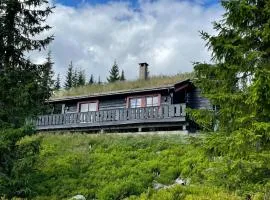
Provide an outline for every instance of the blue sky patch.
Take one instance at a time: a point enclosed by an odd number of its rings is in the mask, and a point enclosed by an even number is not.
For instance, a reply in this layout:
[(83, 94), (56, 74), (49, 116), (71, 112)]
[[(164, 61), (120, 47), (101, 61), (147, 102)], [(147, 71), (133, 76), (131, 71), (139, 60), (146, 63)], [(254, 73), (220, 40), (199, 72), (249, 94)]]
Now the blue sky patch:
[[(55, 0), (56, 2), (67, 6), (76, 7), (81, 5), (85, 3), (93, 5), (104, 4), (111, 2), (126, 2), (130, 3), (131, 6), (135, 8), (138, 6), (139, 2), (138, 0)], [(200, 4), (204, 5), (206, 7), (216, 4), (220, 1), (218, 0), (189, 0), (191, 1)], [(157, 1), (155, 0), (150, 0), (153, 1)], [(182, 1), (184, 0), (180, 0), (178, 1)]]
[(56, 2), (67, 6), (76, 7), (85, 3), (93, 5), (104, 4), (111, 2), (128, 2), (134, 7), (136, 7), (138, 5), (138, 1), (136, 0), (127, 1), (111, 0), (55, 0)]

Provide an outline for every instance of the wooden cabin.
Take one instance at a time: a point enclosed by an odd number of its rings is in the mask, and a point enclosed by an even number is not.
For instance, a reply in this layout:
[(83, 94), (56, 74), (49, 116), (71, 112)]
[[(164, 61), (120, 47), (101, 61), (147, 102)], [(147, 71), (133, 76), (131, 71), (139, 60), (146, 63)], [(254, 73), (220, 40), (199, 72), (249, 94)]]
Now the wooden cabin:
[[(199, 90), (195, 88), (190, 80), (186, 79), (169, 85), (155, 87), (131, 89), (127, 90), (105, 92), (83, 95), (55, 98), (48, 101), (52, 108), (51, 114), (43, 115), (39, 116), (35, 122), (37, 130), (41, 131), (50, 130), (74, 130), (95, 131), (126, 130), (130, 131), (163, 130), (170, 130), (174, 129), (185, 130), (189, 127), (189, 122), (186, 113), (186, 107), (197, 108), (207, 108), (210, 103), (199, 95)], [(147, 79), (148, 63), (140, 63), (140, 79)]]

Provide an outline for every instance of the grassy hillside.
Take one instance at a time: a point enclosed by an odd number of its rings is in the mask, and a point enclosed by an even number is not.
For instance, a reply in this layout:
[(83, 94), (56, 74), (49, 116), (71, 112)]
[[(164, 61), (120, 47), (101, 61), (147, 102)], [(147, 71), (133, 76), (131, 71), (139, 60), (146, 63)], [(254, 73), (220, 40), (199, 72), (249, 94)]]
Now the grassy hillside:
[(195, 74), (191, 73), (181, 73), (183, 74), (179, 74), (172, 76), (154, 76), (149, 79), (150, 80), (145, 80), (125, 81), (124, 84), (120, 81), (113, 83), (109, 83), (98, 85), (96, 84), (92, 85), (88, 85), (80, 87), (72, 88), (69, 90), (61, 90), (55, 93), (52, 99), (63, 97), (72, 96), (95, 94), (107, 92), (126, 90), (136, 89), (141, 88), (147, 88), (164, 86), (171, 85), (184, 80), (193, 78)]
[[(40, 151), (33, 166), (29, 165), (29, 169), (22, 174), (20, 176), (30, 176), (28, 180), (30, 184), (33, 198), (42, 200), (51, 199), (68, 199), (77, 194), (81, 194), (90, 199), (100, 199), (104, 200), (115, 199), (162, 199), (166, 200), (185, 199), (239, 199), (234, 195), (216, 188), (193, 184), (186, 186), (179, 186), (157, 191), (153, 189), (153, 183), (161, 183), (167, 185), (172, 184), (177, 177), (179, 177), (184, 167), (182, 162), (183, 158), (190, 150), (183, 136), (177, 135), (139, 135), (135, 136), (129, 135), (89, 135), (76, 133), (72, 134), (48, 134), (42, 133), (33, 137), (24, 138), (19, 145), (22, 147), (27, 144), (38, 141), (40, 142)], [(28, 149), (26, 154), (31, 156), (31, 150)], [(28, 170), (32, 173), (27, 175)]]

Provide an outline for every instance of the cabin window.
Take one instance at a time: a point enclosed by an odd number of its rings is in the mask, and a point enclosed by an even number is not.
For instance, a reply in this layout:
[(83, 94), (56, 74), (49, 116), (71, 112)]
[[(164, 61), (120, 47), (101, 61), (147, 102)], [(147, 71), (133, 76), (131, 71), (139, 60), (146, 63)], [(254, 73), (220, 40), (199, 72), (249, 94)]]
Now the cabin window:
[(86, 112), (93, 111), (97, 111), (98, 105), (98, 103), (96, 102), (88, 102), (86, 103), (80, 103), (79, 112)]
[(142, 103), (142, 98), (132, 98), (130, 99), (130, 103), (129, 107), (132, 108), (138, 108), (143, 106)]
[(146, 107), (158, 106), (159, 104), (159, 100), (158, 96), (149, 96), (151, 97), (146, 97)]
[(144, 96), (129, 98), (128, 104), (129, 108), (133, 108), (148, 107), (159, 106), (160, 102), (160, 95), (155, 95), (151, 96)]

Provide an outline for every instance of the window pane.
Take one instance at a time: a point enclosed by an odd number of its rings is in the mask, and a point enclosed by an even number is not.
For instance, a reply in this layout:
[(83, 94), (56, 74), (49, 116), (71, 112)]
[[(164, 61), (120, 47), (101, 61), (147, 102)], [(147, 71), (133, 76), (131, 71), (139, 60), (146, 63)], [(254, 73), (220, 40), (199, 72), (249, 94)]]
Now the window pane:
[(129, 106), (131, 108), (135, 108), (142, 107), (142, 98), (134, 98), (130, 99), (130, 103)]
[(83, 103), (85, 104), (80, 104), (80, 112), (88, 112), (88, 103)]
[(143, 99), (139, 98), (138, 97), (136, 107), (141, 107), (142, 105), (142, 100)]
[(153, 106), (153, 97), (147, 97), (146, 100), (146, 106), (148, 107)]
[(97, 102), (92, 102), (94, 103), (84, 103), (80, 104), (80, 112), (86, 112), (93, 111), (97, 111)]
[(97, 111), (97, 103), (96, 102), (94, 103), (89, 103), (89, 111)]
[(135, 108), (136, 106), (136, 99), (130, 99), (130, 108)]
[(153, 97), (153, 106), (158, 106), (159, 104), (159, 100), (158, 96), (154, 96), (156, 97)]

